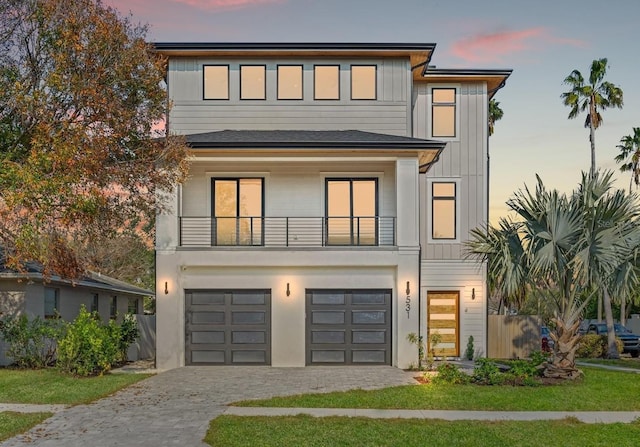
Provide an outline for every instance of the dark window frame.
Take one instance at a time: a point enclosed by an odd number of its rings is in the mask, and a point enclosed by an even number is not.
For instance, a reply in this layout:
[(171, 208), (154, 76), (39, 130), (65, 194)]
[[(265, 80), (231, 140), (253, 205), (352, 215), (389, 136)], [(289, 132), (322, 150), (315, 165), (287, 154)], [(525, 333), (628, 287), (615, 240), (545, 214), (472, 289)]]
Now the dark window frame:
[[(378, 98), (378, 64), (350, 64), (350, 99), (354, 101), (376, 101)], [(353, 73), (353, 67), (374, 67), (374, 98), (353, 98), (353, 80), (354, 82)]]
[(91, 312), (99, 312), (99, 294), (97, 293), (93, 293), (92, 296), (91, 308)]
[(110, 298), (109, 318), (112, 319), (116, 319), (117, 317), (118, 305), (117, 307), (118, 296), (113, 294)]
[[(212, 220), (211, 233), (211, 242), (212, 246), (264, 246), (264, 229), (265, 207), (265, 181), (264, 177), (211, 177), (211, 216)], [(260, 244), (253, 244), (245, 245), (237, 244), (227, 245), (229, 244), (221, 245), (217, 243), (217, 234), (216, 227), (214, 224), (216, 218), (215, 211), (215, 201), (216, 197), (215, 188), (215, 183), (217, 180), (224, 181), (236, 181), (236, 197), (240, 198), (240, 180), (261, 180), (261, 216), (244, 216), (245, 217), (261, 217), (261, 227)], [(239, 216), (240, 203), (239, 199), (236, 204), (236, 219), (243, 216)], [(239, 231), (236, 234), (236, 242), (239, 237)]]
[[(202, 85), (203, 89), (202, 92), (202, 96), (204, 101), (230, 101), (230, 91), (231, 87), (230, 82), (230, 74), (231, 70), (229, 64), (204, 64), (202, 72), (203, 73), (202, 78)], [(227, 98), (206, 98), (206, 67), (227, 67)]]
[[(313, 67), (314, 96), (314, 101), (338, 101), (342, 98), (341, 77), (341, 64), (314, 64)], [(316, 85), (317, 87), (316, 78), (316, 67), (333, 67), (337, 68), (338, 72), (338, 93), (337, 98), (317, 98), (317, 92)]]
[[(139, 309), (138, 308), (138, 298), (134, 297), (128, 297), (127, 308), (127, 313), (135, 315), (138, 314)], [(132, 302), (134, 307), (135, 305), (135, 311), (131, 313), (132, 304)]]
[[(239, 75), (239, 101), (267, 101), (267, 64), (240, 64), (238, 69)], [(261, 67), (264, 69), (263, 96), (262, 98), (243, 98), (242, 88), (243, 82), (242, 71), (243, 67)]]
[[(431, 137), (438, 138), (445, 138), (454, 139), (458, 138), (458, 106), (457, 102), (458, 98), (458, 87), (432, 87), (431, 90)], [(450, 107), (453, 106), (454, 110), (453, 135), (446, 136), (434, 134), (435, 115), (434, 110), (438, 107)], [(433, 92), (437, 90), (454, 90), (454, 102), (435, 102)]]
[[(276, 67), (276, 99), (279, 101), (304, 101), (304, 64), (278, 64)], [(280, 71), (279, 72), (280, 67), (299, 67), (301, 71), (301, 85), (300, 98), (280, 98), (280, 91), (279, 87)]]
[[(457, 207), (458, 203), (458, 183), (454, 181), (431, 181), (431, 239), (435, 241), (454, 241), (458, 239), (458, 232), (457, 228), (458, 224), (458, 211)], [(444, 237), (435, 237), (435, 201), (453, 201), (453, 206), (454, 214), (453, 231), (454, 237), (450, 238)], [(436, 196), (434, 190), (434, 184), (452, 184), (454, 188), (454, 192), (453, 196)]]
[[(59, 318), (60, 314), (59, 310), (60, 306), (60, 288), (54, 287), (44, 287), (44, 303), (43, 301), (44, 306), (43, 313), (45, 319), (52, 319)], [(54, 304), (53, 313), (47, 314), (46, 298), (47, 290), (53, 290), (54, 294)]]
[[(376, 177), (325, 177), (325, 210), (324, 237), (324, 241), (323, 245), (340, 246), (378, 246), (380, 242), (379, 237), (379, 179)], [(329, 230), (329, 183), (332, 181), (349, 182), (350, 198), (349, 196), (350, 206), (350, 216), (339, 216), (351, 219), (350, 228), (350, 234), (351, 244), (333, 244), (329, 243), (329, 239), (330, 235)], [(373, 181), (375, 185), (375, 216), (353, 216), (353, 181)], [(356, 236), (354, 232), (354, 220), (359, 217), (375, 217), (375, 223), (374, 233), (375, 240), (374, 244), (362, 244), (356, 243)], [(359, 232), (357, 238), (359, 241)]]

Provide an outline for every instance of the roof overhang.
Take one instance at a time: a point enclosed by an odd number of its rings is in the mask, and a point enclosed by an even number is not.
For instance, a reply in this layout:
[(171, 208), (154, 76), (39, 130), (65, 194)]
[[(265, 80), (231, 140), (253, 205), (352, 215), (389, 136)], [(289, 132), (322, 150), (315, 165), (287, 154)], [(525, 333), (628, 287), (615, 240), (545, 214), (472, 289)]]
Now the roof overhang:
[(383, 154), (391, 154), (399, 156), (418, 156), (421, 174), (425, 172), (436, 162), (447, 142), (358, 131), (237, 131), (223, 131), (186, 135), (186, 141), (193, 150), (194, 154), (247, 155), (267, 154), (286, 155), (316, 155), (320, 152), (325, 155), (352, 155), (373, 156)]
[[(436, 46), (436, 43), (322, 43), (300, 42), (296, 43), (274, 42), (252, 42), (229, 43), (207, 42), (158, 42), (153, 44), (155, 51), (169, 57), (255, 57), (276, 56), (280, 58), (291, 57), (343, 57), (356, 58), (389, 57), (408, 58), (412, 67), (418, 68), (427, 65)], [(416, 70), (414, 75), (420, 77), (420, 70)]]
[(425, 66), (422, 71), (421, 79), (430, 82), (446, 83), (483, 82), (487, 82), (487, 92), (490, 100), (494, 96), (496, 92), (506, 84), (506, 80), (512, 73), (512, 69), (438, 69)]

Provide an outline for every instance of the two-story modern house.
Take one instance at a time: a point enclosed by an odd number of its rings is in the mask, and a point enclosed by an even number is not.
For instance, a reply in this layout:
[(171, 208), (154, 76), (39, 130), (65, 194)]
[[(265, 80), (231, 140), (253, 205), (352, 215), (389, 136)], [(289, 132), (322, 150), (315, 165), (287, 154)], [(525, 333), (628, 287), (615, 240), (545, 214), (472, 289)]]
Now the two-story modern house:
[(191, 177), (168, 194), (169, 209), (157, 216), (157, 367), (164, 370), (185, 365), (268, 365), (279, 366), (384, 364), (405, 367), (417, 361), (417, 348), (406, 340), (409, 333), (442, 335), (435, 354), (458, 358), (471, 334), (479, 351), (486, 352), (486, 272), (477, 263), (464, 260), (463, 243), (471, 229), (488, 220), (488, 101), (510, 76), (511, 70), (442, 70), (430, 66), (435, 44), (369, 43), (156, 43), (156, 51), (168, 57), (167, 86), (172, 107), (168, 131), (184, 135), (191, 147)]

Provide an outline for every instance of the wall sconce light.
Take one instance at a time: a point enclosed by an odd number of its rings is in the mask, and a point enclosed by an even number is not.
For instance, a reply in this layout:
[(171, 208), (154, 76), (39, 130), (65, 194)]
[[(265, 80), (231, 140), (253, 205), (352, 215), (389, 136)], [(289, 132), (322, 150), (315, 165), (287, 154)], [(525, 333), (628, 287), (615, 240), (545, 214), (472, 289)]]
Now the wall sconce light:
[(287, 283), (286, 288), (286, 296), (289, 297), (291, 292), (290, 291), (290, 285), (291, 284)]
[(168, 288), (168, 283), (169, 282), (165, 281), (164, 290), (165, 295), (169, 293)]
[(471, 297), (472, 300), (475, 300), (475, 288), (472, 288), (472, 292)]
[(410, 295), (410, 281), (407, 281), (406, 284), (406, 295)]

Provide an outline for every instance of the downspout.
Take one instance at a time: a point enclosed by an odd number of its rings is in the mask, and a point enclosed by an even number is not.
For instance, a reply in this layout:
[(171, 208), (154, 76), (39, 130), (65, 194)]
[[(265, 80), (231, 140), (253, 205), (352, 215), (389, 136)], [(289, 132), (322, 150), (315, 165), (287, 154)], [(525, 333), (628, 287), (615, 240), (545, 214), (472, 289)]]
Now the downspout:
[[(487, 191), (486, 212), (487, 220), (486, 224), (489, 225), (489, 216), (490, 208), (489, 204), (490, 190), (490, 137), (488, 129), (489, 109), (489, 105), (491, 100), (491, 96), (506, 85), (506, 78), (494, 89), (487, 91), (487, 125), (486, 129), (487, 163), (487, 179), (486, 181)], [(485, 328), (487, 328), (485, 332), (485, 346), (487, 350), (486, 356), (488, 356), (489, 337), (488, 333), (488, 303), (490, 295), (488, 276), (488, 263), (485, 267), (485, 297), (487, 309), (485, 313)], [(500, 312), (500, 308), (502, 301), (502, 296), (498, 310), (498, 315)]]

